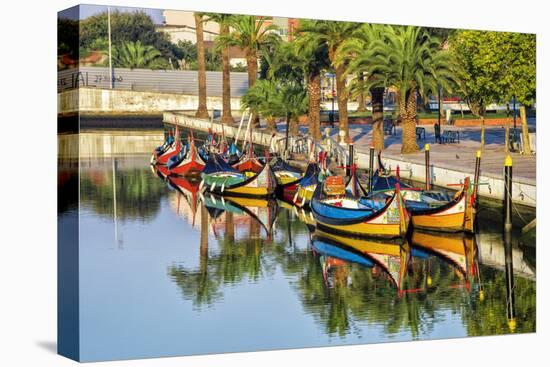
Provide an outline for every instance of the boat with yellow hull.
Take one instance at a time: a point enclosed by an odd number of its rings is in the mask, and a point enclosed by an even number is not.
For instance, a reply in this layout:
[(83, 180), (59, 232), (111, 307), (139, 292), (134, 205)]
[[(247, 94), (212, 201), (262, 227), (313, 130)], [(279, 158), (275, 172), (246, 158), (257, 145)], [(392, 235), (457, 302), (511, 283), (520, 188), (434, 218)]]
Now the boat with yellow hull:
[(406, 208), (410, 213), (413, 226), (417, 228), (436, 231), (451, 232), (474, 232), (475, 204), (475, 193), (469, 193), (470, 183), (469, 177), (466, 177), (460, 190), (453, 195), (443, 191), (429, 191), (417, 189), (403, 183), (398, 178), (378, 173), (373, 176), (372, 192), (369, 196), (386, 195), (390, 195), (396, 185), (400, 185)]
[(265, 164), (257, 169), (257, 172), (251, 171), (246, 171), (242, 172), (228, 165), (220, 155), (211, 155), (201, 175), (202, 179), (201, 186), (205, 191), (220, 195), (235, 196), (266, 197), (272, 196), (275, 192), (276, 184), (274, 176), (269, 165)]
[(446, 204), (431, 208), (411, 210), (412, 223), (415, 228), (448, 232), (459, 232), (463, 231), (473, 233), (474, 229), (473, 227), (475, 212), (472, 199), (468, 194), (468, 182), (465, 182), (464, 186), (460, 191), (456, 193), (452, 200)]
[(384, 201), (378, 201), (362, 197), (357, 199), (346, 195), (329, 196), (324, 190), (326, 181), (316, 186), (310, 206), (318, 228), (364, 237), (378, 237), (391, 238), (404, 237), (408, 231), (410, 220), (410, 216), (406, 209), (398, 186), (391, 197)]

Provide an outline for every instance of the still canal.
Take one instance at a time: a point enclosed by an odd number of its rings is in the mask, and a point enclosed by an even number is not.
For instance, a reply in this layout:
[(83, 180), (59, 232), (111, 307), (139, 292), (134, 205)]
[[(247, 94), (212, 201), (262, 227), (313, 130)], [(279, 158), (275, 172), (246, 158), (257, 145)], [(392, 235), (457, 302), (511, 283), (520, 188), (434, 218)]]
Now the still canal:
[[(416, 231), (402, 244), (351, 239), (315, 230), (308, 214), (280, 201), (225, 199), (199, 195), (197, 183), (180, 180), (167, 181), (149, 165), (151, 150), (163, 141), (163, 129), (121, 130), (81, 130), (80, 143), (80, 166), (71, 155), (77, 135), (64, 135), (59, 137), (61, 192), (79, 180), (80, 294), (80, 339), (82, 360), (117, 359), (385, 342), (533, 332), (536, 326), (536, 258), (533, 239), (522, 235), (516, 228), (513, 233), (514, 303), (515, 322), (509, 321), (500, 208), (493, 203), (483, 203), (480, 213), (478, 234), (470, 237)], [(60, 199), (61, 220), (78, 211), (78, 203)], [(524, 220), (535, 213), (521, 213)]]

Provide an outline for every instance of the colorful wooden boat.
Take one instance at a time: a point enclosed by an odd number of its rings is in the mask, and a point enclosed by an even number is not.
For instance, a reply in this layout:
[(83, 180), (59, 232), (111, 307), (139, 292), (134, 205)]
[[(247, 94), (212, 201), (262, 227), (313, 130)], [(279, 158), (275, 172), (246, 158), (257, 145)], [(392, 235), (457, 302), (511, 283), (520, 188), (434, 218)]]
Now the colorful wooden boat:
[(170, 134), (165, 142), (160, 146), (155, 149), (151, 158), (151, 164), (156, 164), (165, 165), (171, 157), (175, 156), (179, 154), (182, 146), (180, 139), (178, 127), (176, 125), (176, 129), (174, 135)]
[(280, 157), (276, 156), (271, 159), (270, 164), (272, 170), (276, 178), (278, 187), (282, 188), (289, 187), (298, 183), (303, 176), (302, 172), (296, 168), (292, 167), (285, 161)]
[(244, 169), (248, 168), (255, 169), (254, 164), (241, 165), (242, 172), (235, 168), (230, 166), (220, 155), (212, 154), (206, 164), (201, 174), (202, 180), (201, 187), (207, 191), (220, 195), (237, 196), (269, 197), (275, 193), (276, 182), (269, 165), (264, 165), (256, 172)]
[(205, 163), (199, 154), (192, 136), (190, 136), (188, 144), (181, 149), (180, 153), (169, 159), (167, 166), (172, 175), (185, 176), (199, 176), (205, 165)]
[(475, 210), (474, 205), (475, 199), (474, 194), (470, 193), (470, 184), (469, 177), (466, 178), (460, 190), (453, 195), (445, 191), (437, 190), (432, 190), (428, 191), (414, 188), (404, 183), (395, 177), (381, 173), (380, 170), (372, 178), (372, 191), (369, 196), (374, 197), (377, 195), (391, 195), (396, 185), (400, 186), (407, 210), (410, 212), (412, 223), (415, 228), (449, 232), (458, 232), (463, 231), (473, 233), (474, 227)]
[(308, 207), (318, 183), (321, 171), (318, 164), (313, 162), (309, 163), (303, 176), (298, 182), (281, 186), (282, 196), (283, 199), (296, 205), (303, 208)]
[[(337, 195), (330, 195), (326, 181), (316, 186), (310, 206), (318, 227), (329, 230), (360, 236), (393, 238), (404, 237), (408, 230), (410, 219), (401, 195), (399, 185), (397, 185), (393, 195), (385, 200), (379, 200), (364, 198), (355, 198), (336, 190)], [(345, 187), (341, 189), (345, 191)]]

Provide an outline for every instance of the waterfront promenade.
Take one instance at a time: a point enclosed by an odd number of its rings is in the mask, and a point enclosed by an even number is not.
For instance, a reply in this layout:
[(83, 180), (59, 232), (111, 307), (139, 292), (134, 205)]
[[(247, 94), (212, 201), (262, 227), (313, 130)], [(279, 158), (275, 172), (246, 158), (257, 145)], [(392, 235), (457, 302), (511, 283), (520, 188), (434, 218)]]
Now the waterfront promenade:
[[(449, 126), (449, 128), (460, 131), (460, 143), (434, 144), (434, 134), (432, 126), (423, 126), (426, 130), (425, 138), (418, 141), (421, 150), (414, 154), (400, 155), (402, 129), (397, 127), (395, 135), (385, 136), (385, 149), (382, 154), (382, 159), (387, 168), (394, 169), (399, 165), (402, 177), (421, 182), (425, 181), (424, 144), (429, 142), (431, 155), (430, 171), (433, 185), (447, 188), (462, 182), (467, 175), (473, 179), (475, 163), (475, 152), (480, 148), (480, 127), (463, 127)], [(485, 136), (486, 140), (482, 161), (479, 194), (489, 198), (501, 200), (504, 194), (503, 167), (505, 156), (504, 144), (505, 128), (492, 126), (486, 128)], [(511, 155), (514, 162), (514, 176), (512, 194), (514, 202), (532, 207), (536, 206), (536, 162), (535, 155), (528, 157), (512, 151)], [(368, 169), (369, 152), (372, 136), (371, 126), (366, 124), (350, 125), (350, 134), (356, 149), (356, 162), (359, 169)], [(205, 131), (212, 127), (216, 132), (221, 132), (221, 125), (215, 121), (199, 120), (177, 111), (166, 111), (162, 120), (167, 123), (190, 127), (194, 129)], [(254, 144), (269, 145), (271, 135), (256, 128), (253, 133)], [(284, 138), (286, 124), (278, 123), (278, 138)], [(333, 142), (338, 140), (338, 126), (329, 130)], [(231, 128), (227, 127), (225, 133), (227, 137), (232, 137), (237, 125)], [(300, 133), (307, 136), (307, 128), (302, 126)], [(347, 153), (347, 147), (342, 146), (343, 150)], [(442, 126), (443, 131), (447, 128)]]

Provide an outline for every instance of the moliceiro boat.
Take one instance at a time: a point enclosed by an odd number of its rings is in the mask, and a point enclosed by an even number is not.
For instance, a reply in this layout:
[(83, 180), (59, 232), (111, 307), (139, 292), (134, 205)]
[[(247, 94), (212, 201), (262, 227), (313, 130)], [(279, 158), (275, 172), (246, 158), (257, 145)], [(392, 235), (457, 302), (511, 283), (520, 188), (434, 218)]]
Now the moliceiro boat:
[(167, 163), (167, 167), (172, 175), (185, 176), (198, 176), (204, 168), (206, 162), (201, 157), (198, 151), (192, 136), (190, 136), (188, 144), (181, 149), (180, 153), (170, 158)]
[(310, 206), (318, 227), (321, 229), (365, 237), (401, 238), (405, 236), (409, 228), (410, 218), (402, 198), (399, 185), (397, 185), (392, 196), (382, 200), (371, 199), (363, 197), (357, 198), (347, 195), (343, 177), (339, 176), (330, 176), (322, 183), (317, 185)]
[(170, 133), (165, 142), (154, 150), (151, 159), (151, 164), (158, 164), (165, 165), (171, 157), (175, 156), (179, 154), (181, 149), (181, 143), (180, 139), (179, 130), (176, 125), (175, 134)]
[[(232, 167), (218, 154), (212, 154), (208, 160), (202, 173), (201, 189), (220, 195), (237, 196), (269, 197), (274, 194), (276, 186), (276, 182), (270, 167), (266, 164), (258, 168), (257, 172), (248, 170), (242, 172), (237, 169)], [(242, 164), (241, 168), (255, 167), (257, 164)]]
[(474, 229), (475, 207), (475, 192), (470, 194), (470, 182), (469, 177), (466, 177), (460, 190), (453, 195), (446, 192), (433, 190), (428, 191), (417, 189), (403, 183), (398, 179), (394, 177), (377, 174), (373, 177), (373, 183), (371, 197), (381, 193), (389, 196), (393, 189), (398, 185), (400, 186), (407, 210), (410, 212), (412, 223), (415, 228), (447, 232), (459, 232), (463, 231), (473, 233)]

